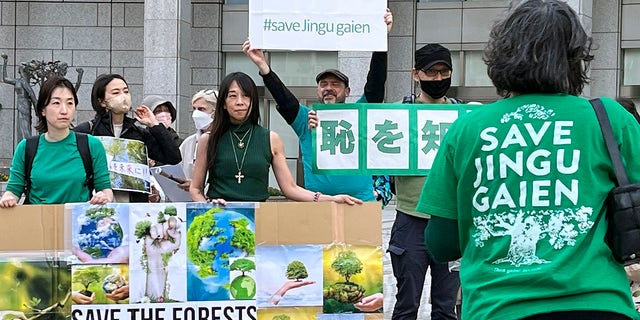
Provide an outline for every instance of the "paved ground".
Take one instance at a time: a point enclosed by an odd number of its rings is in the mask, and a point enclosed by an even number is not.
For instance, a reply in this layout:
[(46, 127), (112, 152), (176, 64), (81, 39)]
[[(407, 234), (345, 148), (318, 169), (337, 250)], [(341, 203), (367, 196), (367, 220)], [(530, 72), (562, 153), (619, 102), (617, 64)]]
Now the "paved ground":
[[(390, 231), (395, 217), (395, 205), (389, 205), (383, 210), (382, 217), (383, 246), (385, 253), (383, 257), (384, 269), (384, 290), (385, 302), (384, 306), (385, 314), (384, 320), (390, 320), (393, 307), (395, 303), (396, 285), (395, 279), (393, 275), (389, 255), (386, 251), (390, 235)], [(423, 320), (430, 319), (431, 306), (428, 302), (428, 296), (430, 280), (430, 276), (428, 276), (425, 285), (425, 291), (422, 296), (422, 301), (418, 319)]]

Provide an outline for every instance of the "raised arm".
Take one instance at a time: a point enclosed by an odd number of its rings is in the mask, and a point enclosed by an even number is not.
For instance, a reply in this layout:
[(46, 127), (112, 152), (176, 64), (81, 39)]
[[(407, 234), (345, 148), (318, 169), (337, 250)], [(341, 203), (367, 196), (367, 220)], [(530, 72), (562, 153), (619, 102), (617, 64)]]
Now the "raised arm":
[[(388, 61), (388, 56), (387, 52), (373, 52), (371, 58), (369, 71), (367, 75), (367, 81), (364, 90), (364, 96), (366, 102), (375, 103), (380, 103), (384, 101), (385, 91), (385, 85), (387, 77)], [(389, 33), (393, 24), (393, 17), (390, 10), (386, 9), (384, 20), (387, 26), (387, 32)]]
[(3, 82), (9, 84), (13, 85), (15, 84), (15, 80), (13, 79), (9, 79), (7, 76), (7, 65), (8, 57), (5, 52), (0, 55), (1, 56), (3, 60), (2, 69), (2, 76)]
[(148, 128), (145, 132), (144, 142), (147, 145), (149, 157), (157, 161), (167, 164), (178, 164), (182, 160), (179, 148), (171, 134), (164, 125), (160, 124), (147, 106), (139, 106), (134, 113), (137, 120)]
[(300, 102), (284, 84), (273, 70), (271, 70), (261, 49), (252, 48), (249, 40), (246, 40), (243, 45), (243, 52), (255, 63), (259, 70), (259, 73), (262, 77), (265, 85), (272, 95), (277, 104), (277, 110), (288, 124), (292, 124), (298, 113), (300, 106)]

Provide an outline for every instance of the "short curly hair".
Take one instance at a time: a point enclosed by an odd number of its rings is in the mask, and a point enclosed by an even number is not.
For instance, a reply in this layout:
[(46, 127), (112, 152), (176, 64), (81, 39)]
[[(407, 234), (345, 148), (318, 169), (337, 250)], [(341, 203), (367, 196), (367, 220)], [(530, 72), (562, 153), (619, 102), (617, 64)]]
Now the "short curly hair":
[(587, 75), (589, 63), (593, 58), (591, 54), (592, 39), (586, 34), (575, 11), (565, 2), (557, 0), (529, 0), (513, 6), (503, 20), (497, 22), (492, 28), (483, 58), (488, 67), (487, 72), (499, 95), (505, 96), (512, 92), (523, 93), (565, 93), (578, 96), (589, 79)]

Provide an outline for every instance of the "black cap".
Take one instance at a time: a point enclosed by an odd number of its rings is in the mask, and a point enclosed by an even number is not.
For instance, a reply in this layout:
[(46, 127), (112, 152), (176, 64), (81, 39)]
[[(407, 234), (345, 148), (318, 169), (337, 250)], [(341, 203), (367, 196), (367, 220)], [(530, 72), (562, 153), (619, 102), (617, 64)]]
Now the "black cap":
[(414, 68), (417, 70), (427, 70), (436, 64), (441, 63), (445, 64), (452, 71), (452, 67), (451, 56), (450, 51), (446, 48), (439, 44), (428, 44), (415, 51), (415, 64)]
[(332, 75), (344, 82), (346, 87), (349, 87), (349, 78), (343, 73), (336, 69), (328, 69), (319, 73), (316, 77), (316, 81), (317, 83), (328, 75)]

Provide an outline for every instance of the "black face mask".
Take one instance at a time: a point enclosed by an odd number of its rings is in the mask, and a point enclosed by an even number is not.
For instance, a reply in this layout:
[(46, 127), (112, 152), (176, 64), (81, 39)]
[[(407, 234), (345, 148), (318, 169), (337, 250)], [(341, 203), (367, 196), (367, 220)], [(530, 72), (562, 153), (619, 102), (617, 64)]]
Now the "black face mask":
[(451, 85), (451, 77), (444, 79), (440, 80), (428, 81), (420, 80), (420, 86), (423, 92), (424, 92), (434, 99), (438, 99), (444, 97)]

